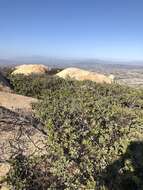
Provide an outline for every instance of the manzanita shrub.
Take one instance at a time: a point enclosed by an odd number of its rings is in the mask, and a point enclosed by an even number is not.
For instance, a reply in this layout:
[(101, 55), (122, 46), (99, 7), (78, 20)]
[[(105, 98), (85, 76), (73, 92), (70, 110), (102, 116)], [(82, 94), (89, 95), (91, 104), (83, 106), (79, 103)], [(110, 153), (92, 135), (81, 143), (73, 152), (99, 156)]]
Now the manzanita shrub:
[(20, 74), (16, 74), (18, 75), (9, 75), (10, 84), (12, 85), (13, 89), (15, 92), (16, 93), (27, 96), (36, 97), (34, 98), (39, 98), (44, 94), (45, 90), (49, 89), (54, 90), (64, 83), (64, 80), (56, 77), (54, 77), (50, 74), (35, 75), (31, 75), (27, 76)]
[[(106, 84), (97, 84), (93, 82), (86, 81), (82, 82), (67, 80), (63, 82), (63, 79), (62, 82), (56, 83), (57, 88), (47, 88), (41, 96), (41, 100), (32, 107), (36, 110), (36, 115), (44, 124), (44, 129), (47, 134), (47, 151), (42, 157), (36, 158), (27, 158), (28, 160), (37, 160), (31, 164), (35, 165), (38, 158), (38, 164), (49, 163), (47, 169), (48, 175), (42, 176), (40, 181), (43, 186), (39, 186), (39, 189), (75, 189), (116, 190), (137, 190), (143, 189), (143, 104), (143, 90), (138, 90), (114, 84), (110, 85)], [(18, 161), (16, 165), (14, 164), (10, 171), (8, 181), (17, 190), (20, 186), (17, 189), (17, 184), (21, 184), (22, 189), (26, 189), (27, 179), (29, 179), (29, 174), (25, 174), (21, 180), (21, 166)], [(30, 189), (38, 189), (34, 184), (33, 175), (30, 179), (31, 187)], [(38, 173), (36, 173), (37, 179), (38, 181)], [(35, 173), (33, 169), (31, 173)], [(12, 181), (16, 178), (15, 182)], [(56, 79), (57, 81), (62, 79)], [(46, 182), (48, 177), (48, 183)], [(44, 186), (44, 183), (48, 184)]]

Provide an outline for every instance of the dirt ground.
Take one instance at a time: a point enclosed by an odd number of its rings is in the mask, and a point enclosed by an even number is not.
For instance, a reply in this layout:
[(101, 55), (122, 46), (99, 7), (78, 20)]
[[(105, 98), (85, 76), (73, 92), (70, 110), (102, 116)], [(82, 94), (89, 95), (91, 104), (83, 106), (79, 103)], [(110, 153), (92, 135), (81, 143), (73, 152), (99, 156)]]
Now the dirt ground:
[[(44, 153), (45, 149), (46, 140), (46, 136), (44, 133), (42, 129), (42, 125), (37, 119), (27, 115), (20, 114), (0, 106), (0, 190), (5, 189), (11, 189), (12, 188), (7, 188), (7, 183), (6, 185), (3, 179), (7, 174), (9, 172), (10, 166), (9, 162), (7, 162), (11, 156), (18, 155), (16, 154), (20, 152), (21, 150), (23, 155), (39, 155)], [(18, 105), (21, 106), (20, 102), (18, 102)]]
[(28, 110), (28, 112), (31, 111), (31, 103), (37, 102), (37, 99), (29, 97), (24, 96), (11, 93), (4, 92), (0, 91), (0, 106), (2, 106), (8, 109), (16, 111), (17, 110), (22, 110), (27, 112)]

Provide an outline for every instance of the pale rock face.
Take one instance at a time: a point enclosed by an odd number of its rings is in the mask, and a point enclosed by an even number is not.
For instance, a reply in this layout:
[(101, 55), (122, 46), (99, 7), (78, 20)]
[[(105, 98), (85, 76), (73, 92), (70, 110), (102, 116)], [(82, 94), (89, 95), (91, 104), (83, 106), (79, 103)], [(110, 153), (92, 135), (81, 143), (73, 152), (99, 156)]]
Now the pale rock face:
[(100, 74), (95, 72), (87, 71), (82, 69), (76, 68), (69, 68), (65, 69), (57, 74), (57, 76), (58, 76), (65, 79), (69, 77), (70, 78), (77, 80), (83, 81), (84, 80), (89, 80), (99, 83), (107, 83), (111, 84), (113, 79), (102, 74)]
[(112, 74), (110, 75), (109, 76), (109, 77), (112, 81), (113, 83), (115, 79), (115, 76)]
[(22, 65), (15, 67), (15, 69), (12, 73), (13, 75), (20, 74), (28, 75), (33, 74), (43, 74), (47, 72), (48, 71), (48, 67), (44, 66), (46, 65), (32, 64), (34, 65), (31, 64), (29, 65)]

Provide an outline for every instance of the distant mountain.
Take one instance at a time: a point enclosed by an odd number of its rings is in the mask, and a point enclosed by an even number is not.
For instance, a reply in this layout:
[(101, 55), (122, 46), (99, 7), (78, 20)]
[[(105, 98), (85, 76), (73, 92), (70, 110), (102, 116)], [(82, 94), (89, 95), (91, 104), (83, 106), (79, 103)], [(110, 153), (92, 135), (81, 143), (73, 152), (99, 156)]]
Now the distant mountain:
[(15, 61), (10, 60), (6, 59), (0, 59), (0, 66), (6, 66), (15, 64)]
[(140, 67), (143, 68), (143, 61), (136, 61), (126, 62), (118, 61), (114, 61), (95, 59), (65, 59), (49, 57), (37, 56), (32, 56), (30, 57), (19, 57), (11, 60), (9, 59), (0, 59), (0, 66), (16, 65), (25, 64), (43, 64), (47, 65), (51, 67), (79, 67), (92, 70), (92, 69), (94, 70), (99, 68), (99, 69), (104, 67), (104, 69), (107, 68), (107, 69), (111, 67), (113, 69), (135, 69)]
[(33, 57), (20, 57), (13, 59), (0, 59), (0, 66), (16, 65), (25, 64), (43, 64), (53, 67), (58, 67), (56, 66), (60, 67), (71, 65), (78, 62), (78, 60), (66, 59), (53, 58), (49, 58), (38, 56), (33, 56), (35, 57), (31, 56)]

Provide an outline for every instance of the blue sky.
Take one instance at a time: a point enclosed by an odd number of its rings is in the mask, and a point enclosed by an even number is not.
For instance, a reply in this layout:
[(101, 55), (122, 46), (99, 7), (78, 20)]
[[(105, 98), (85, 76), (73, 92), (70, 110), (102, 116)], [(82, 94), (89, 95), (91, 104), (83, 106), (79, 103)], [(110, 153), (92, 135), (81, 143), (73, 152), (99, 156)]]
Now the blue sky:
[(143, 60), (143, 0), (0, 0), (0, 57), (35, 56), (44, 56), (51, 57), (53, 56), (65, 58), (93, 58), (131, 60)]

